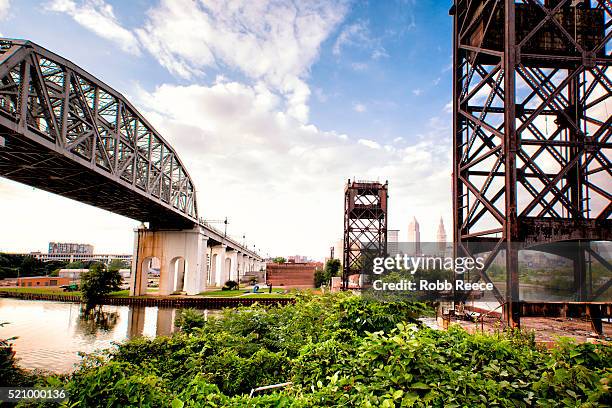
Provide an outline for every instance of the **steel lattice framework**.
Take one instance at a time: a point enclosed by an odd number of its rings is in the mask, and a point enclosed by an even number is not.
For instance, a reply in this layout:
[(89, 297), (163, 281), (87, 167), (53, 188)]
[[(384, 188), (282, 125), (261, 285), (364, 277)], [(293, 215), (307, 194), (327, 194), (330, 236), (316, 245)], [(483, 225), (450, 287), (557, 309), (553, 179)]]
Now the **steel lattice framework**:
[(388, 183), (383, 184), (378, 182), (364, 181), (348, 181), (345, 187), (344, 232), (343, 245), (343, 267), (342, 284), (344, 290), (348, 289), (349, 276), (353, 274), (361, 274), (367, 261), (365, 258), (375, 256), (385, 256), (387, 251), (387, 213)]
[(122, 95), (69, 61), (29, 41), (0, 39), (0, 134), (5, 140), (5, 146), (0, 148), (0, 175), (30, 185), (103, 208), (128, 217), (149, 222), (155, 227), (180, 227), (196, 224), (198, 219), (195, 190), (191, 178), (172, 147)]
[[(453, 175), (454, 239), (461, 252), (473, 253), (470, 243), (486, 244), (491, 251), (486, 266), (490, 264), (500, 249), (506, 250), (507, 289), (505, 295), (496, 289), (498, 300), (505, 305), (505, 313), (510, 324), (516, 326), (520, 322), (517, 252), (509, 244), (522, 242), (529, 246), (568, 240), (583, 242), (612, 239), (612, 170), (610, 162), (612, 107), (612, 82), (610, 78), (612, 25), (612, 3), (608, 0), (587, 1), (487, 0), (456, 0), (450, 12), (454, 17), (453, 105), (454, 117), (454, 171)], [(584, 253), (591, 250), (586, 246), (570, 256), (574, 261), (575, 281), (582, 301), (594, 298), (584, 290)], [(490, 280), (485, 271), (473, 279)]]

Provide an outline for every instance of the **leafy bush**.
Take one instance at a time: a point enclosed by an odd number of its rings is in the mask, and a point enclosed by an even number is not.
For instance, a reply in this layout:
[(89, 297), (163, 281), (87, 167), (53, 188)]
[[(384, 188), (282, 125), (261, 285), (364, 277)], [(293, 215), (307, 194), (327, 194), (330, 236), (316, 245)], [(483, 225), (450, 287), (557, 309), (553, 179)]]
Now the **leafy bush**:
[(188, 333), (193, 331), (193, 329), (203, 327), (206, 322), (204, 315), (199, 311), (195, 309), (189, 308), (179, 310), (175, 320), (175, 326), (179, 328), (183, 331)]
[(318, 269), (315, 271), (314, 282), (315, 287), (320, 287), (323, 285), (330, 285), (332, 277), (340, 276), (341, 262), (339, 259), (328, 259), (323, 270)]
[(222, 289), (223, 290), (235, 290), (239, 289), (239, 285), (238, 282), (231, 280), (227, 280), (229, 281), (226, 281)]
[[(259, 407), (306, 407), (339, 406), (367, 407), (428, 406), (442, 407), (537, 406), (611, 406), (609, 383), (612, 379), (612, 349), (605, 345), (562, 343), (552, 351), (536, 347), (532, 336), (516, 333), (504, 333), (496, 335), (472, 335), (455, 326), (446, 331), (436, 331), (419, 326), (414, 318), (428, 311), (425, 305), (416, 303), (378, 303), (344, 293), (317, 297), (306, 294), (297, 294), (295, 304), (279, 307), (252, 306), (228, 310), (202, 324), (191, 311), (182, 311), (180, 320), (187, 329), (171, 336), (152, 339), (142, 338), (131, 340), (104, 354), (87, 358), (77, 372), (64, 381), (71, 394), (69, 403), (80, 406)], [(248, 398), (251, 388), (288, 381), (294, 384), (290, 387)]]
[(81, 277), (81, 286), (82, 298), (87, 305), (92, 305), (99, 304), (103, 296), (120, 289), (122, 279), (118, 271), (107, 271), (105, 265), (101, 263), (94, 263), (91, 267), (88, 272), (83, 273)]

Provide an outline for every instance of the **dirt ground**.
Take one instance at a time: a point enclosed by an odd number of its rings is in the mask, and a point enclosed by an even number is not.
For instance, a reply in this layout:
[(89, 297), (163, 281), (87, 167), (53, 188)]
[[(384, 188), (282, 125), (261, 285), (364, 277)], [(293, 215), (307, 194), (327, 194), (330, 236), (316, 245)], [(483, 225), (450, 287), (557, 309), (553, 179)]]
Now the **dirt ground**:
[[(548, 345), (552, 345), (560, 337), (569, 337), (574, 339), (578, 342), (597, 341), (608, 341), (612, 340), (612, 323), (603, 322), (603, 329), (606, 339), (601, 339), (597, 340), (597, 335), (592, 329), (590, 321), (586, 320), (571, 318), (559, 318), (523, 317), (521, 320), (521, 329), (527, 331), (534, 331), (536, 342)], [(477, 323), (465, 320), (454, 319), (450, 322), (459, 324), (467, 330), (471, 332), (480, 332), (482, 331), (492, 333), (500, 330), (500, 325), (499, 318), (485, 318), (483, 323), (479, 322)]]

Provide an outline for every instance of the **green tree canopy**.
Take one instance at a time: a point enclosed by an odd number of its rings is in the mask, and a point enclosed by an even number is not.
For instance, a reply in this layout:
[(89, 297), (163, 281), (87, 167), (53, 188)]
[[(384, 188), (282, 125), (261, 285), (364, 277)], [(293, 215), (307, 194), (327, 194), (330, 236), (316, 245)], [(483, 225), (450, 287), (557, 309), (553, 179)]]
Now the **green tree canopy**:
[(277, 257), (273, 258), (273, 262), (276, 263), (280, 264), (285, 263), (286, 263), (286, 258), (282, 257), (278, 256), (280, 257)]
[(86, 268), (85, 264), (81, 261), (75, 261), (69, 263), (64, 267), (67, 269), (84, 269)]
[(340, 260), (336, 259), (329, 259), (326, 263), (323, 270), (317, 270), (315, 273), (315, 287), (319, 287), (323, 285), (329, 285), (332, 277), (340, 276), (340, 272), (341, 266)]
[(83, 273), (81, 277), (81, 286), (82, 298), (88, 306), (99, 304), (104, 296), (119, 289), (122, 279), (118, 271), (108, 271), (103, 263), (93, 263), (88, 272)]
[(123, 260), (119, 259), (113, 259), (109, 262), (108, 267), (107, 266), (108, 271), (118, 271), (121, 269), (126, 269), (131, 268), (129, 264)]

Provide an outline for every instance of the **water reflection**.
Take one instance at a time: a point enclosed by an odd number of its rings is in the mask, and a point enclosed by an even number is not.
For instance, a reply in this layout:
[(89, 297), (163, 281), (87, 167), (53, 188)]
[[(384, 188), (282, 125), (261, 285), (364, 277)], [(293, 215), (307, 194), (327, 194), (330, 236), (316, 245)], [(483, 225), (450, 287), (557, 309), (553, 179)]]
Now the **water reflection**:
[(87, 311), (81, 304), (0, 298), (0, 322), (10, 322), (5, 326), (0, 328), (0, 338), (19, 337), (13, 342), (20, 365), (26, 368), (34, 368), (59, 372), (70, 372), (80, 360), (79, 352), (88, 353), (112, 347), (116, 343), (141, 336), (153, 337), (169, 335), (177, 330), (174, 326), (177, 309), (139, 306), (119, 306), (103, 305)]
[(97, 306), (90, 308), (82, 305), (80, 311), (79, 317), (76, 323), (76, 329), (80, 331), (85, 336), (89, 336), (96, 337), (99, 331), (107, 332), (112, 331), (118, 322), (119, 314), (115, 311), (105, 311), (102, 306)]

